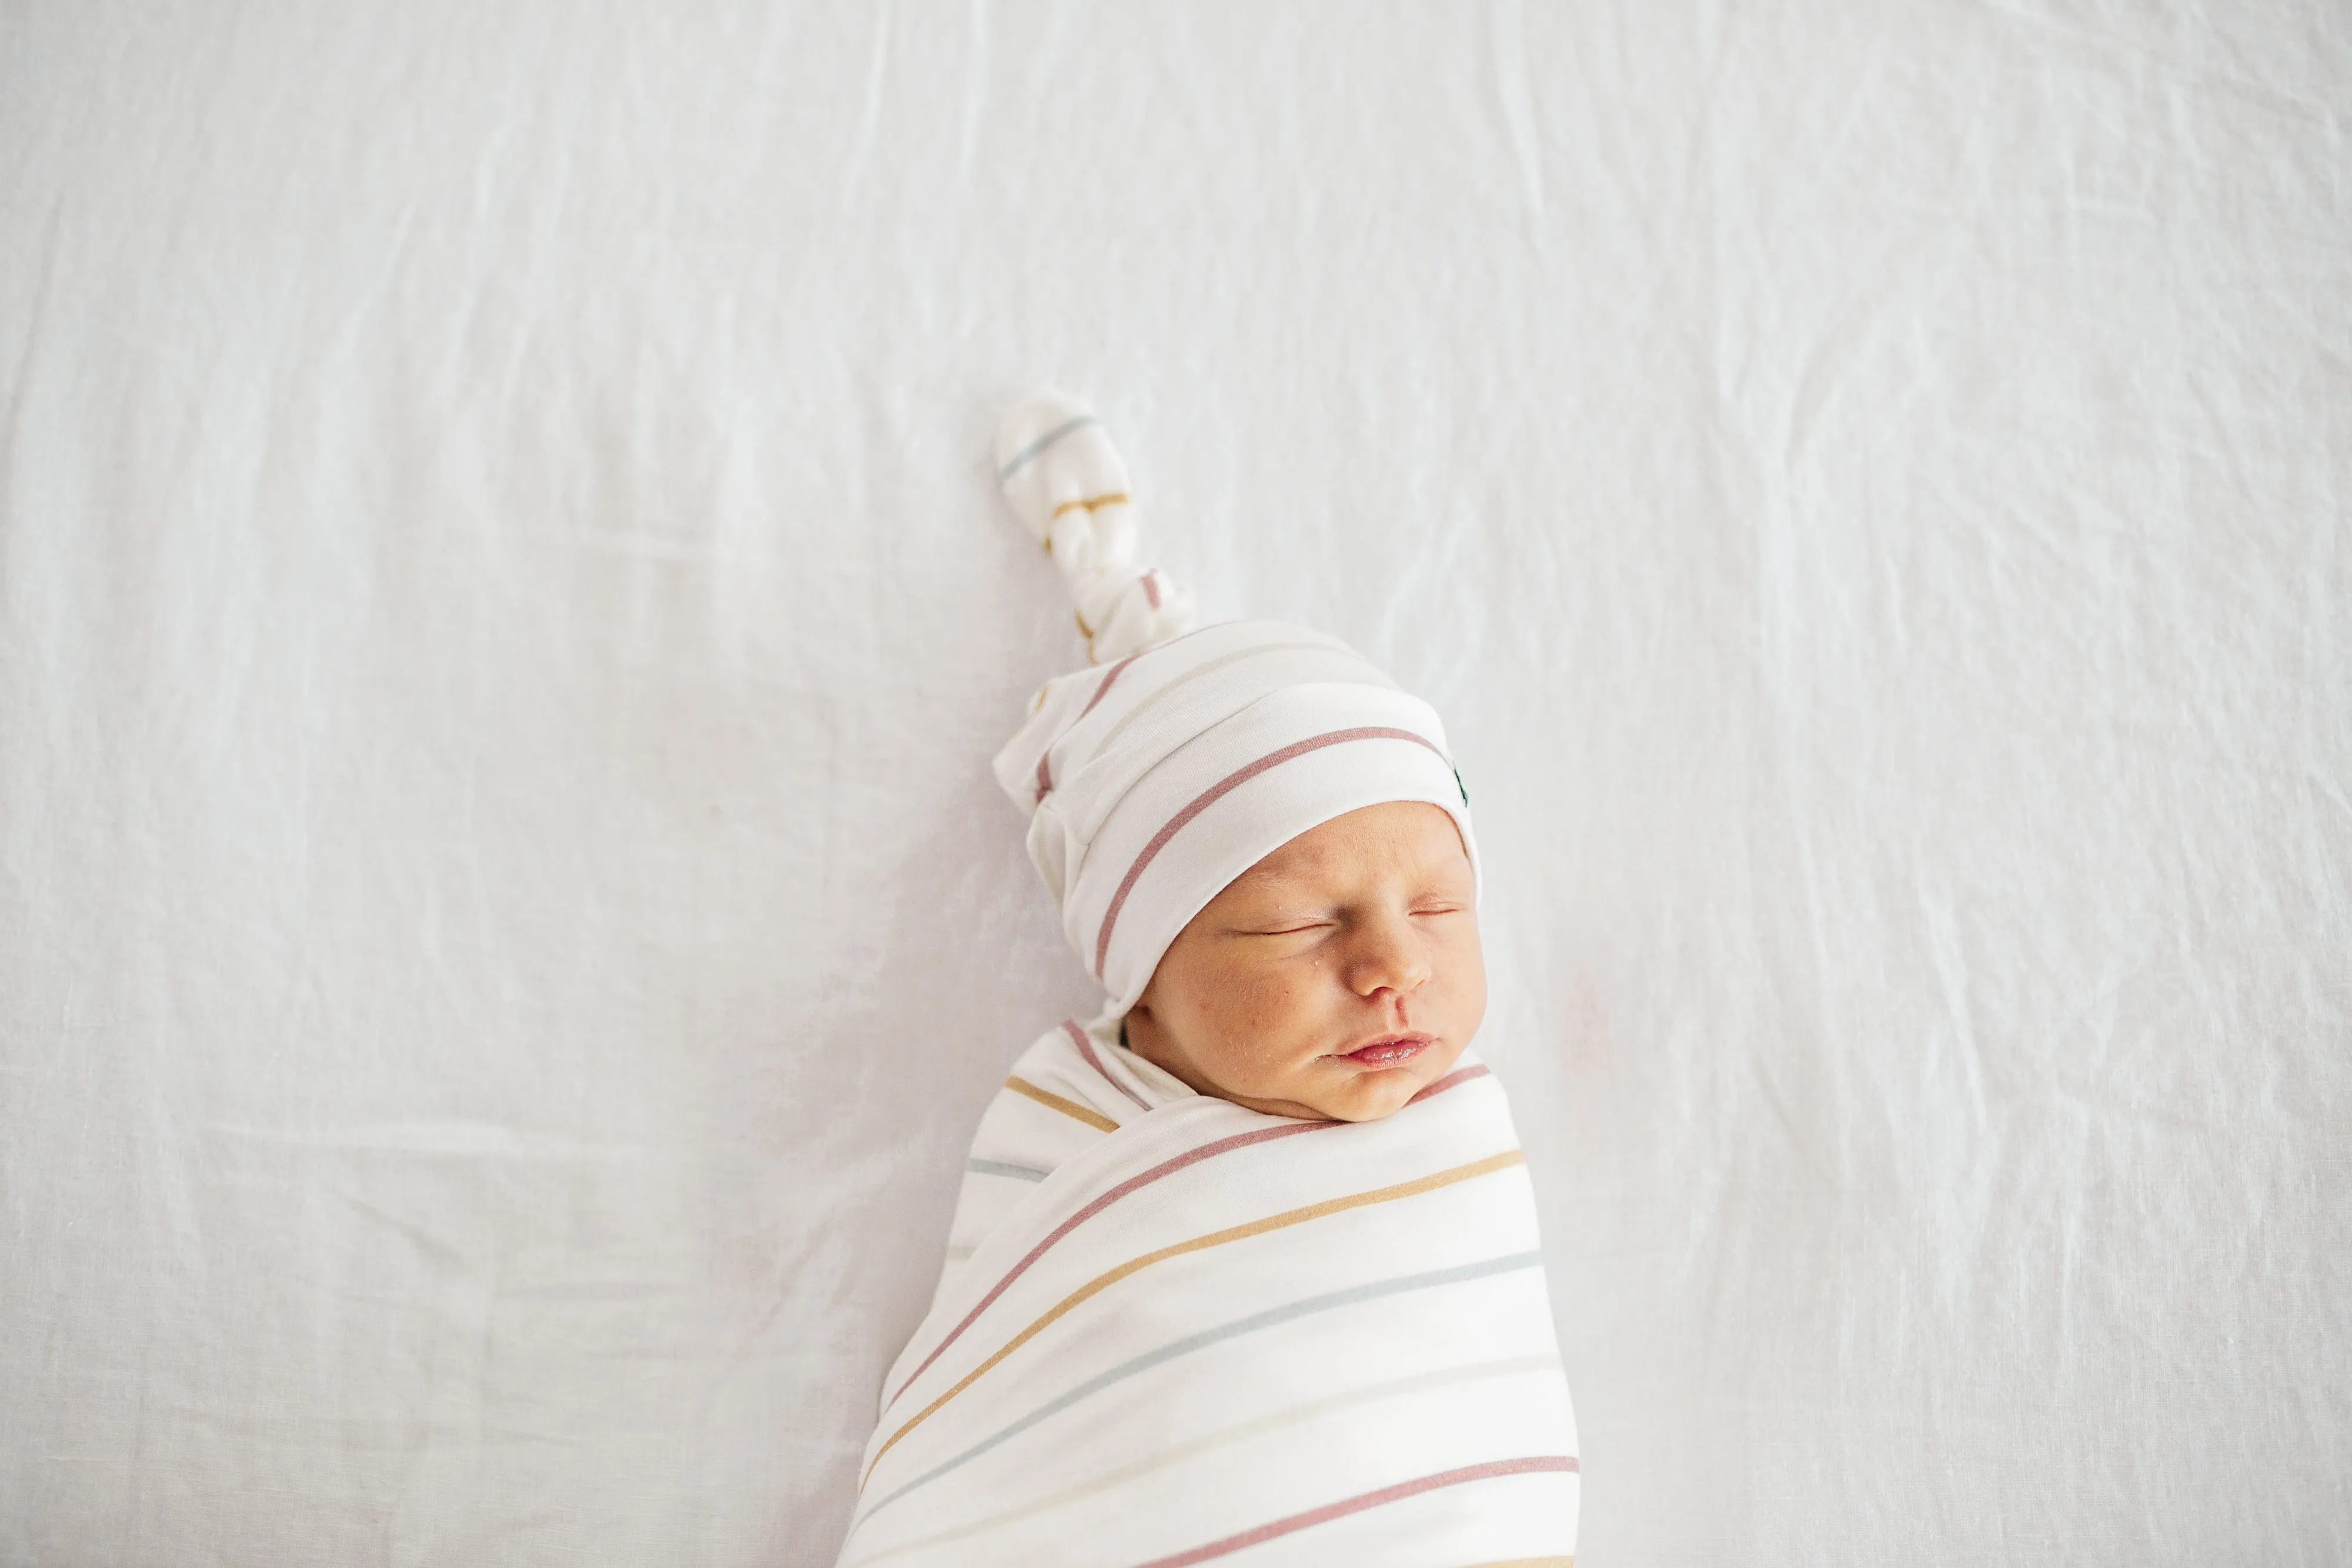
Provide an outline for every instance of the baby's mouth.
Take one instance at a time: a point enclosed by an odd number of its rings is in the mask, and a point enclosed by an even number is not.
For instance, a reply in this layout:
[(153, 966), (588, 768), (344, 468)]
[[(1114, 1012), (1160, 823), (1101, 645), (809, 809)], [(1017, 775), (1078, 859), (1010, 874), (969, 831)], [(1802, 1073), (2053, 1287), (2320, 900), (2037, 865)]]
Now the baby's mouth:
[(1391, 1066), (1411, 1060), (1433, 1043), (1433, 1037), (1420, 1033), (1405, 1033), (1382, 1036), (1348, 1051), (1337, 1054), (1344, 1059), (1370, 1066)]

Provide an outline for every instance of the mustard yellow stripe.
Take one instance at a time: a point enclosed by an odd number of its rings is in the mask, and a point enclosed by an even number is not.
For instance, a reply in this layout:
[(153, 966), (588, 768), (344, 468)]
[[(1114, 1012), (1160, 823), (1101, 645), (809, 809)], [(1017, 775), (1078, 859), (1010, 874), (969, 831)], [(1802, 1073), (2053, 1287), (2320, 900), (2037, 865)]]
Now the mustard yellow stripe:
[[(1437, 1172), (1412, 1181), (1313, 1204), (1180, 1242), (1132, 1259), (1087, 1282), (1044, 1314), (898, 1429), (877, 1450), (860, 1480), (861, 1493), (883, 1456), (910, 1431), (1021, 1346), (1074, 1308), (1117, 1282), (1157, 1262), (1342, 1212), (1413, 1196), (1525, 1163), (1523, 1152), (1514, 1148), (1477, 1161)], [(1020, 1080), (1013, 1079), (1011, 1086), (1024, 1088)]]
[(1085, 498), (1066, 501), (1057, 506), (1051, 515), (1055, 519), (1074, 510), (1091, 510), (1097, 507), (1128, 503), (1131, 498), (1127, 493), (1118, 492), (1099, 495)]
[(1049, 1109), (1054, 1110), (1103, 1132), (1116, 1132), (1119, 1124), (1111, 1119), (1073, 1101), (1055, 1093), (1017, 1076), (1012, 1076), (1006, 1082), (1005, 1087)]

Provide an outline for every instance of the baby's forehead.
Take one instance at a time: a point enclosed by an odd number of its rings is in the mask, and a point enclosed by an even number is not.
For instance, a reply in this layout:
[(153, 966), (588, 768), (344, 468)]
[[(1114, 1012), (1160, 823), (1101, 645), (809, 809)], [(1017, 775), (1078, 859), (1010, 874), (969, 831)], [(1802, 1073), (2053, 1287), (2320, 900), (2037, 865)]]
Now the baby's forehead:
[(1287, 891), (1301, 884), (1318, 884), (1391, 873), (1426, 874), (1457, 870), (1468, 875), (1470, 862), (1461, 836), (1445, 810), (1425, 802), (1409, 801), (1380, 804), (1335, 818), (1293, 838), (1257, 862), (1228, 884), (1227, 893), (1259, 888)]

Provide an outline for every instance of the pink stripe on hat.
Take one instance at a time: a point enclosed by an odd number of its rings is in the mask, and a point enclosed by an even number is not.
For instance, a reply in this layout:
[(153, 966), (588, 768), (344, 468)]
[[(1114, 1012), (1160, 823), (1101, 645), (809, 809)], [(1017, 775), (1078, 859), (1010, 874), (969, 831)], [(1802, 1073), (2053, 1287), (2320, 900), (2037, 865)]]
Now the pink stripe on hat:
[(1111, 900), (1097, 935), (1093, 963), (1094, 973), (1100, 977), (1116, 921), (1137, 881), (1174, 835), (1227, 793), (1274, 767), (1325, 747), (1354, 741), (1380, 738), (1407, 741), (1438, 751), (1426, 738), (1411, 731), (1382, 727), (1365, 727), (1326, 733), (1294, 743), (1239, 768), (1200, 795), (1159, 831), (1131, 865)]
[[(998, 780), (1029, 819), (1027, 849), (1062, 913), (1065, 930), (1120, 1013), (1134, 1003), (1174, 936), (1235, 876), (1288, 840), (1347, 811), (1391, 800), (1428, 801), (1451, 813), (1476, 865), (1467, 808), (1437, 715), (1338, 640), (1281, 623), (1240, 622), (1201, 627), (1098, 668), (1049, 681), (1029, 721), (995, 758)], [(1297, 760), (1354, 741), (1388, 741), (1337, 764)]]
[(1132, 654), (1117, 662), (1107, 672), (1079, 716), (1083, 717), (1100, 703), (1122, 673), (1140, 655)]

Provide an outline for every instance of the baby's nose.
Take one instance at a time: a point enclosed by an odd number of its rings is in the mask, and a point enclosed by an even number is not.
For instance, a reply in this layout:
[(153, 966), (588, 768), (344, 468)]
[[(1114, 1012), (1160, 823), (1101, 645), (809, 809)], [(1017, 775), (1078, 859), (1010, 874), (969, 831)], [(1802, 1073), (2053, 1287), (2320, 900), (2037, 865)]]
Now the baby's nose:
[(1370, 935), (1355, 967), (1352, 989), (1370, 999), (1385, 989), (1407, 996), (1427, 982), (1433, 967), (1421, 944), (1406, 931), (1383, 930)]

